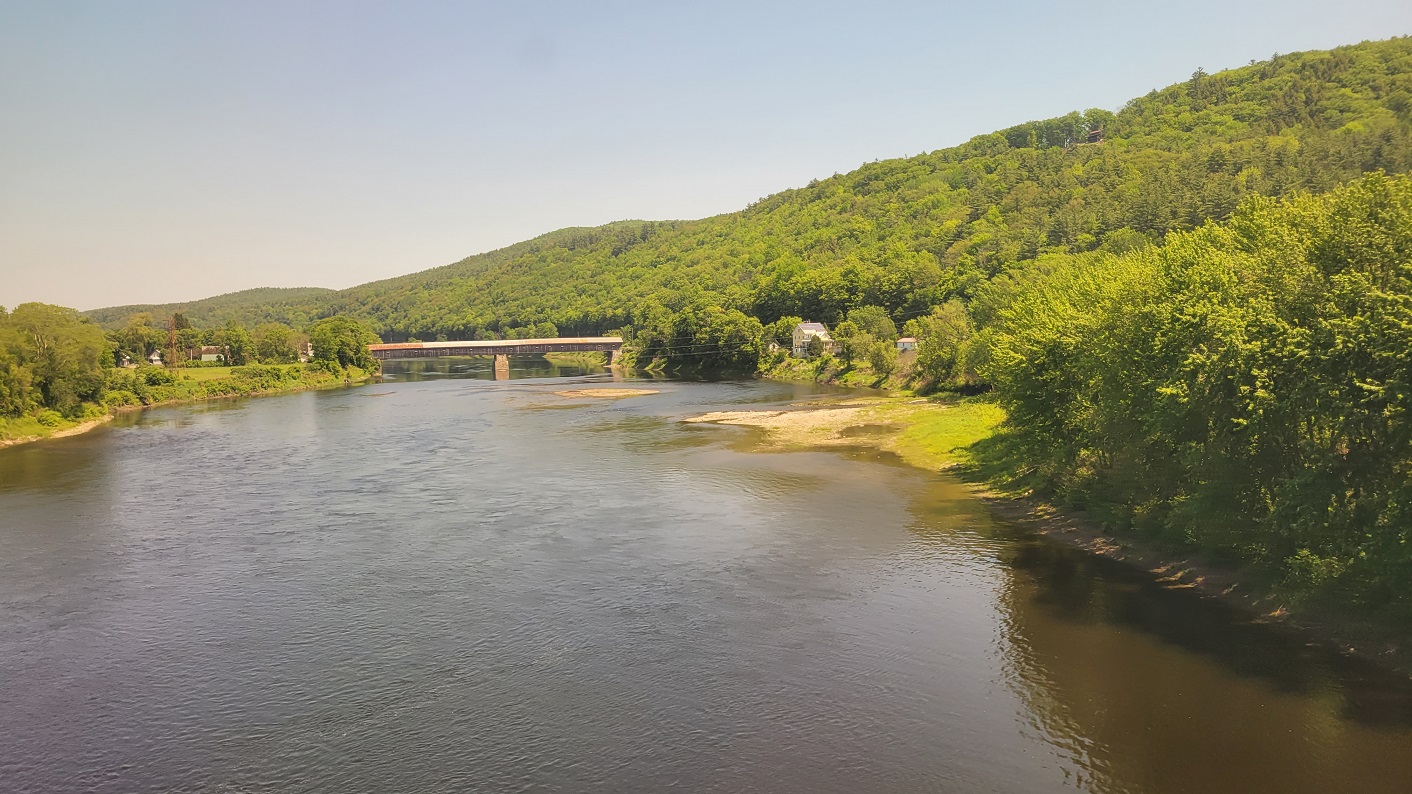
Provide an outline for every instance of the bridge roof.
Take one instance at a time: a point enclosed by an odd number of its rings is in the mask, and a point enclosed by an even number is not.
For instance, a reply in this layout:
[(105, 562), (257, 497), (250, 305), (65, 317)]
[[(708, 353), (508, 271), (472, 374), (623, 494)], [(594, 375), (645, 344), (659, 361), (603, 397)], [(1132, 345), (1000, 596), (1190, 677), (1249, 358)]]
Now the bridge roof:
[(435, 342), (418, 342), (377, 344), (369, 345), (369, 350), (446, 349), (464, 349), (482, 347), (488, 348), (514, 346), (584, 344), (622, 344), (622, 337), (566, 337), (527, 339), (487, 340)]

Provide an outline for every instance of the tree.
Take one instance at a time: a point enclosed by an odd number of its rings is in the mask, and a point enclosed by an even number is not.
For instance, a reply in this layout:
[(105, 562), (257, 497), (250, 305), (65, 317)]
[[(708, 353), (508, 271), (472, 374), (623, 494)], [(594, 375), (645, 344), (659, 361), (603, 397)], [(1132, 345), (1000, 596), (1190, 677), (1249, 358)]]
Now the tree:
[(0, 315), (0, 345), (5, 349), (0, 358), (0, 406), (12, 415), (33, 408), (47, 408), (71, 417), (79, 415), (85, 402), (99, 402), (105, 380), (105, 371), (112, 358), (110, 343), (98, 326), (71, 309), (40, 303), (27, 303), (17, 306), (9, 315)]
[(256, 328), (253, 336), (255, 353), (260, 363), (291, 363), (297, 360), (296, 336), (294, 330), (282, 323), (266, 323)]
[(964, 365), (968, 348), (975, 331), (965, 307), (959, 300), (954, 299), (933, 310), (931, 314), (908, 323), (909, 332), (918, 339), (916, 368), (918, 373), (935, 383), (942, 384), (964, 379), (967, 375)]
[(898, 337), (897, 329), (893, 321), (888, 315), (887, 310), (879, 306), (865, 306), (849, 311), (848, 320), (862, 330), (876, 338), (891, 341), (895, 341)]
[(895, 342), (890, 340), (878, 340), (869, 347), (867, 355), (870, 368), (879, 375), (885, 377), (889, 376), (897, 369), (899, 354)]
[(145, 361), (152, 353), (162, 348), (166, 340), (165, 330), (154, 327), (151, 313), (144, 312), (130, 315), (123, 329), (112, 337), (118, 356), (124, 355), (137, 362)]
[(227, 322), (217, 337), (217, 344), (225, 347), (226, 353), (226, 363), (233, 366), (242, 366), (250, 363), (255, 353), (253, 339), (245, 328), (233, 320)]
[(836, 324), (829, 336), (835, 341), (835, 345), (839, 359), (847, 366), (852, 364), (855, 359), (866, 355), (867, 348), (873, 340), (871, 335), (863, 333), (856, 323), (846, 320)]
[(343, 368), (352, 366), (367, 370), (373, 370), (376, 365), (367, 345), (380, 343), (380, 338), (356, 319), (343, 315), (337, 315), (316, 322), (309, 327), (307, 332), (313, 348), (313, 361)]

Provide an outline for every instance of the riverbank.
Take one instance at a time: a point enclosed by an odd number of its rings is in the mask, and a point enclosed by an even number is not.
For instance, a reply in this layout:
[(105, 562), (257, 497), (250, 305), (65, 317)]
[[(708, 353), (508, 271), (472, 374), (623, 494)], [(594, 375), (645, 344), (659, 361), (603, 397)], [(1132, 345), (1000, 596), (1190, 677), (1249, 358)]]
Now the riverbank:
[(49, 426), (32, 417), (23, 417), (12, 419), (0, 419), (0, 448), (4, 448), (44, 440), (62, 438), (81, 434), (100, 426), (113, 419), (112, 413), (80, 421), (61, 420), (59, 424)]
[(832, 355), (809, 359), (789, 357), (779, 360), (762, 371), (762, 375), (772, 380), (791, 382), (815, 383), (848, 387), (886, 389), (894, 391), (904, 391), (911, 383), (916, 355), (914, 351), (909, 351), (899, 356), (896, 369), (887, 375), (876, 372), (865, 362), (859, 361), (845, 363)]
[[(261, 397), (362, 383), (372, 378), (372, 373), (354, 367), (335, 373), (302, 365), (254, 365), (246, 367), (198, 368), (174, 371), (154, 368), (115, 372), (111, 375), (104, 408), (89, 405), (89, 415), (79, 419), (65, 419), (52, 412), (41, 417), (29, 416), (0, 419), (0, 448), (72, 436), (87, 432), (108, 422), (118, 413), (237, 397)], [(96, 416), (92, 412), (105, 411)]]
[(1004, 411), (992, 402), (976, 397), (939, 397), (881, 396), (809, 403), (783, 410), (714, 412), (684, 420), (690, 423), (711, 423), (754, 427), (764, 432), (761, 448), (777, 451), (800, 449), (870, 447), (894, 454), (910, 465), (935, 472), (969, 463), (968, 447), (991, 434), (1004, 417)]
[(682, 421), (751, 427), (762, 433), (754, 448), (760, 451), (869, 448), (894, 454), (906, 464), (932, 472), (950, 471), (960, 477), (991, 509), (1011, 523), (1073, 548), (1143, 569), (1165, 588), (1191, 591), (1241, 608), (1256, 622), (1280, 625), (1338, 647), (1342, 652), (1412, 675), (1412, 640), (1406, 626), (1392, 625), (1328, 604), (1293, 599), (1281, 593), (1274, 582), (1257, 570), (1217, 566), (1190, 554), (1128, 536), (1115, 536), (1101, 530), (1083, 515), (1048, 504), (1026, 491), (999, 491), (986, 482), (976, 468), (969, 448), (993, 434), (1004, 417), (1004, 410), (986, 397), (935, 397), (887, 396), (816, 401), (770, 411), (719, 411), (688, 418)]

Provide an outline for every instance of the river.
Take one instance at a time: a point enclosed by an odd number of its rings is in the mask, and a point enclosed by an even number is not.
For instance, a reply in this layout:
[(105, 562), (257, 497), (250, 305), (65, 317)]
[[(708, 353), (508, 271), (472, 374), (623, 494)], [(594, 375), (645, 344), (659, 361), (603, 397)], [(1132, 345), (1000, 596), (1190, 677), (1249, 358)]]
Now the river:
[(449, 792), (456, 791), (741, 792), (1404, 792), (1412, 790), (1412, 701), (1406, 679), (1344, 658), (1132, 572), (1028, 536), (998, 521), (958, 483), (868, 453), (751, 453), (749, 429), (679, 423), (701, 411), (752, 408), (820, 396), (821, 388), (764, 382), (649, 382), (659, 393), (622, 400), (567, 400), (552, 391), (596, 385), (607, 377), (539, 365), (498, 383), (484, 366), (446, 363), (390, 370), (387, 382), (357, 388), (152, 410), (78, 437), (0, 451), (0, 792)]

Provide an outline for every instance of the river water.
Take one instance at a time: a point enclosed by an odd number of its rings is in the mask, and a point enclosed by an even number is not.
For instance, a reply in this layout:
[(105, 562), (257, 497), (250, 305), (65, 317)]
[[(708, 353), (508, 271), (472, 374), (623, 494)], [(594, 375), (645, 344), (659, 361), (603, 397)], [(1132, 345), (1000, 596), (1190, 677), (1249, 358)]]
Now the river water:
[(87, 435), (0, 452), (0, 792), (387, 792), (516, 791), (913, 792), (1404, 792), (1412, 790), (1412, 704), (1406, 679), (1363, 666), (1132, 573), (1026, 536), (996, 520), (960, 484), (868, 454), (749, 452), (751, 430), (679, 423), (686, 415), (830, 396), (818, 388), (767, 383), (650, 382), (660, 393), (616, 401), (563, 399), (551, 392), (606, 379), (542, 366), (497, 383), (484, 365), (447, 363), (393, 371), (378, 386), (148, 411)]

